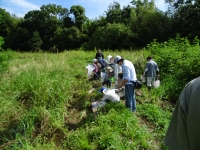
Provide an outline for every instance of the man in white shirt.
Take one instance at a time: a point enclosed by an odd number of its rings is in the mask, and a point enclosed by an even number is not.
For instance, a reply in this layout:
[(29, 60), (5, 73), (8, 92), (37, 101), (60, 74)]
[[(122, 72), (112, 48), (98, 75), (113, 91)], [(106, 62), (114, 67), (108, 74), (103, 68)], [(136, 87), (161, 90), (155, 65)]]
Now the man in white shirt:
[(122, 67), (122, 71), (123, 75), (122, 82), (118, 87), (119, 88), (123, 88), (121, 87), (125, 86), (125, 103), (126, 107), (130, 109), (133, 112), (137, 111), (136, 110), (136, 106), (135, 91), (135, 87), (133, 83), (134, 81), (135, 83), (137, 79), (136, 76), (136, 72), (133, 64), (131, 64), (133, 63), (127, 60), (125, 60), (120, 56), (118, 57), (116, 57), (115, 60), (116, 61), (118, 65)]

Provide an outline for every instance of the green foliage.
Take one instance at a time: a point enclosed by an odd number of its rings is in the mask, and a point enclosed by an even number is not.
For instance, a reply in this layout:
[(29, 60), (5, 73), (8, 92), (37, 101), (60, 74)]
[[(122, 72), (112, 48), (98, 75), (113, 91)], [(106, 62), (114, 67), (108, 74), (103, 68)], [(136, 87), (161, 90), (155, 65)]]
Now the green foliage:
[(5, 11), (5, 9), (0, 8), (0, 15), (1, 13), (0, 20), (0, 28), (1, 26), (0, 31), (0, 35), (5, 38), (6, 38), (15, 26), (14, 22), (11, 16), (8, 12)]
[(158, 133), (159, 131), (159, 136), (164, 137), (169, 124), (169, 121), (171, 117), (171, 113), (167, 112), (163, 110), (158, 106), (154, 104), (143, 104), (138, 106), (138, 111), (139, 111), (141, 116), (143, 117), (152, 124), (156, 125), (155, 126), (155, 131), (156, 129)]
[[(131, 32), (130, 28), (129, 28), (123, 24), (116, 23), (112, 24), (108, 23), (107, 25), (103, 27), (99, 27), (94, 33), (89, 41), (89, 45), (92, 47), (90, 49), (95, 46), (100, 47), (103, 49), (124, 49), (122, 48), (126, 49), (130, 48), (130, 45), (131, 41), (135, 39), (137, 39), (137, 35)], [(133, 47), (136, 45), (131, 45)]]
[[(103, 107), (98, 110), (98, 116), (94, 119), (91, 109), (91, 99), (102, 99), (102, 93), (97, 92), (101, 86), (101, 82), (97, 81), (89, 81), (85, 78), (87, 77), (85, 67), (94, 58), (95, 52), (85, 52), (81, 50), (79, 51), (66, 51), (62, 53), (55, 54), (41, 53), (15, 53), (9, 63), (9, 71), (1, 73), (0, 100), (0, 136), (0, 149), (74, 149), (125, 149), (163, 149), (161, 145), (169, 113), (169, 109), (161, 109), (157, 106), (143, 104), (145, 97), (140, 97), (140, 103), (138, 103), (138, 108), (137, 113), (131, 113), (124, 105), (124, 101), (117, 103), (108, 103)], [(133, 52), (121, 51), (121, 55), (134, 62), (138, 71), (142, 64), (143, 58), (148, 52), (146, 50)], [(105, 56), (110, 54), (114, 56), (120, 52), (103, 51)], [(92, 93), (87, 92), (93, 87), (97, 89)], [(156, 91), (152, 94), (156, 97), (158, 93)], [(154, 105), (158, 105), (157, 100)], [(147, 119), (148, 123), (144, 120)]]
[[(7, 70), (9, 65), (9, 62), (12, 58), (13, 52), (10, 50), (6, 50), (8, 51), (0, 51), (0, 73), (1, 73)], [(1, 36), (0, 38), (1, 40)]]
[(2, 49), (3, 44), (4, 46), (4, 41), (3, 37), (0, 36), (0, 52)]
[(169, 98), (172, 102), (176, 101), (181, 91), (187, 82), (199, 76), (200, 72), (198, 66), (200, 65), (198, 59), (199, 53), (200, 55), (199, 46), (199, 41), (196, 37), (194, 41), (194, 44), (190, 44), (190, 41), (186, 38), (180, 38), (178, 35), (176, 39), (170, 39), (166, 42), (162, 43), (159, 43), (155, 41), (150, 44), (148, 44), (147, 48), (155, 58), (155, 59), (159, 65), (160, 69), (162, 82), (165, 86), (165, 97)]
[[(149, 134), (148, 133), (145, 127), (146, 126), (138, 126), (138, 121), (136, 117), (127, 110), (120, 104), (109, 104), (105, 106), (104, 111), (104, 115), (99, 116), (96, 121), (91, 124), (84, 126), (83, 127), (84, 130), (80, 129), (67, 135), (67, 140), (63, 141), (68, 148), (73, 149), (149, 149), (153, 148), (153, 145), (145, 140), (146, 139), (152, 139), (153, 137)], [(108, 115), (105, 114), (110, 114)]]
[(43, 42), (42, 41), (40, 36), (38, 32), (36, 31), (32, 33), (34, 34), (33, 35), (30, 40), (30, 46), (31, 50), (35, 50), (33, 51), (37, 50), (40, 50), (41, 47)]

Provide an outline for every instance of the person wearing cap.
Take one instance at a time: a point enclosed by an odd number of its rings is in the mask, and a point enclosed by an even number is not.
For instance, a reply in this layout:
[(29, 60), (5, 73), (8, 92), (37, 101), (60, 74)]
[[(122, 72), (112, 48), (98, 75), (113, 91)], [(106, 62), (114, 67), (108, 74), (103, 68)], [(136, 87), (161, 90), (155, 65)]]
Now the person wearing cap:
[(106, 67), (110, 67), (109, 66), (113, 69), (114, 57), (110, 55), (107, 56)]
[(125, 86), (125, 103), (126, 107), (130, 109), (133, 113), (134, 112), (136, 111), (136, 107), (135, 92), (135, 87), (133, 83), (134, 81), (135, 83), (137, 79), (136, 77), (136, 73), (135, 68), (132, 62), (128, 61), (129, 60), (125, 60), (120, 56), (119, 56), (115, 58), (115, 62), (116, 61), (118, 65), (122, 67), (122, 71), (123, 75), (122, 82), (118, 87), (118, 89), (123, 88), (121, 87)]
[(159, 76), (159, 69), (157, 63), (153, 60), (151, 56), (148, 56), (147, 59), (146, 67), (144, 72), (143, 77), (146, 77), (147, 85), (148, 89), (151, 90), (151, 88), (152, 88), (156, 78), (156, 74), (158, 78)]
[(122, 82), (122, 78), (118, 75), (122, 74), (122, 67), (117, 64), (116, 59), (120, 57), (121, 59), (121, 56), (116, 56), (113, 62), (113, 70), (115, 78), (115, 86), (117, 89), (118, 85), (120, 85)]
[(103, 82), (102, 80), (102, 85), (105, 85), (106, 83), (107, 87), (111, 87), (111, 82), (109, 78), (113, 75), (113, 70), (112, 65), (114, 58), (110, 55), (107, 56), (107, 61), (106, 59), (104, 65), (105, 63), (105, 71), (103, 70), (100, 71), (103, 72), (105, 78), (102, 78)]
[(200, 150), (200, 116), (199, 118), (200, 112), (200, 77), (199, 77), (190, 81), (184, 88), (179, 96), (178, 100), (169, 125), (166, 134), (164, 141), (164, 145), (170, 150)]

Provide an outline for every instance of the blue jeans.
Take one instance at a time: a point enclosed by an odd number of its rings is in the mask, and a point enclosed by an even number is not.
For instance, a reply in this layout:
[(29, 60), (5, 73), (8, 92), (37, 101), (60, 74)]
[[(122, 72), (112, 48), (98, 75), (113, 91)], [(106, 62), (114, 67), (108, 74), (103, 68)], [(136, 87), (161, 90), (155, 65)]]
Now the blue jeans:
[(134, 84), (129, 84), (125, 85), (125, 103), (126, 107), (130, 109), (130, 110), (134, 112), (135, 110), (136, 112), (136, 106), (135, 93), (134, 88), (135, 90)]
[(102, 68), (105, 68), (105, 60), (103, 59), (98, 59), (98, 61), (101, 65)]

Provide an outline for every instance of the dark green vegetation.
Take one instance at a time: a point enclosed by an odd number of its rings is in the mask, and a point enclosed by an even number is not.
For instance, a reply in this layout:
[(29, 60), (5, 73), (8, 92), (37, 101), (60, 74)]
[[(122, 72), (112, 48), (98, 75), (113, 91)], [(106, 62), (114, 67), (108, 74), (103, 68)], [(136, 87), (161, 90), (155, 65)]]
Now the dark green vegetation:
[[(132, 114), (125, 108), (123, 99), (120, 103), (109, 103), (98, 110), (99, 114), (95, 121), (92, 112), (90, 102), (93, 99), (100, 99), (103, 94), (96, 92), (102, 85), (97, 81), (88, 81), (85, 66), (93, 60), (96, 51), (91, 52), (77, 51), (65, 51), (61, 53), (54, 54), (41, 52), (35, 53), (22, 53), (10, 51), (2, 51), (0, 57), (0, 65), (5, 67), (1, 71), (0, 86), (0, 149), (31, 150), (46, 149), (44, 150), (64, 149), (75, 150), (86, 149), (94, 150), (99, 149), (140, 150), (144, 149), (151, 150), (162, 150), (166, 149), (162, 143), (164, 137), (173, 111), (175, 102), (186, 83), (200, 74), (198, 57), (200, 54), (199, 40), (197, 38), (191, 45), (188, 39), (178, 37), (161, 44), (155, 41), (148, 45), (146, 49), (132, 52), (130, 51), (104, 51), (105, 56), (110, 54), (114, 56), (121, 54), (126, 59), (130, 60), (134, 63), (137, 73), (138, 79), (143, 72), (147, 56), (152, 55), (160, 67), (161, 85), (158, 89), (153, 89), (150, 94), (145, 86), (141, 89), (143, 96), (137, 96), (137, 113)], [(92, 93), (88, 93), (92, 87), (96, 87), (96, 91)]]
[(166, 1), (169, 7), (168, 12), (163, 12), (155, 7), (154, 1), (148, 2), (148, 0), (133, 0), (130, 4), (122, 8), (118, 2), (114, 1), (108, 8), (103, 16), (99, 16), (93, 20), (88, 19), (85, 15), (85, 9), (79, 5), (73, 6), (69, 9), (55, 4), (42, 5), (39, 10), (28, 11), (24, 18), (18, 18), (14, 15), (10, 15), (6, 10), (0, 8), (0, 35), (4, 38), (5, 42), (4, 49), (9, 48), (20, 51), (41, 51), (39, 50), (55, 52), (59, 51), (79, 49), (92, 50), (96, 48), (100, 48), (106, 50), (128, 50), (139, 49), (144, 47), (155, 39), (159, 42), (163, 42), (171, 38), (175, 38), (178, 33), (182, 37), (187, 37), (191, 42), (195, 37), (200, 35), (199, 23), (200, 17), (199, 11), (200, 5), (198, 0), (190, 1), (192, 0), (174, 0)]

